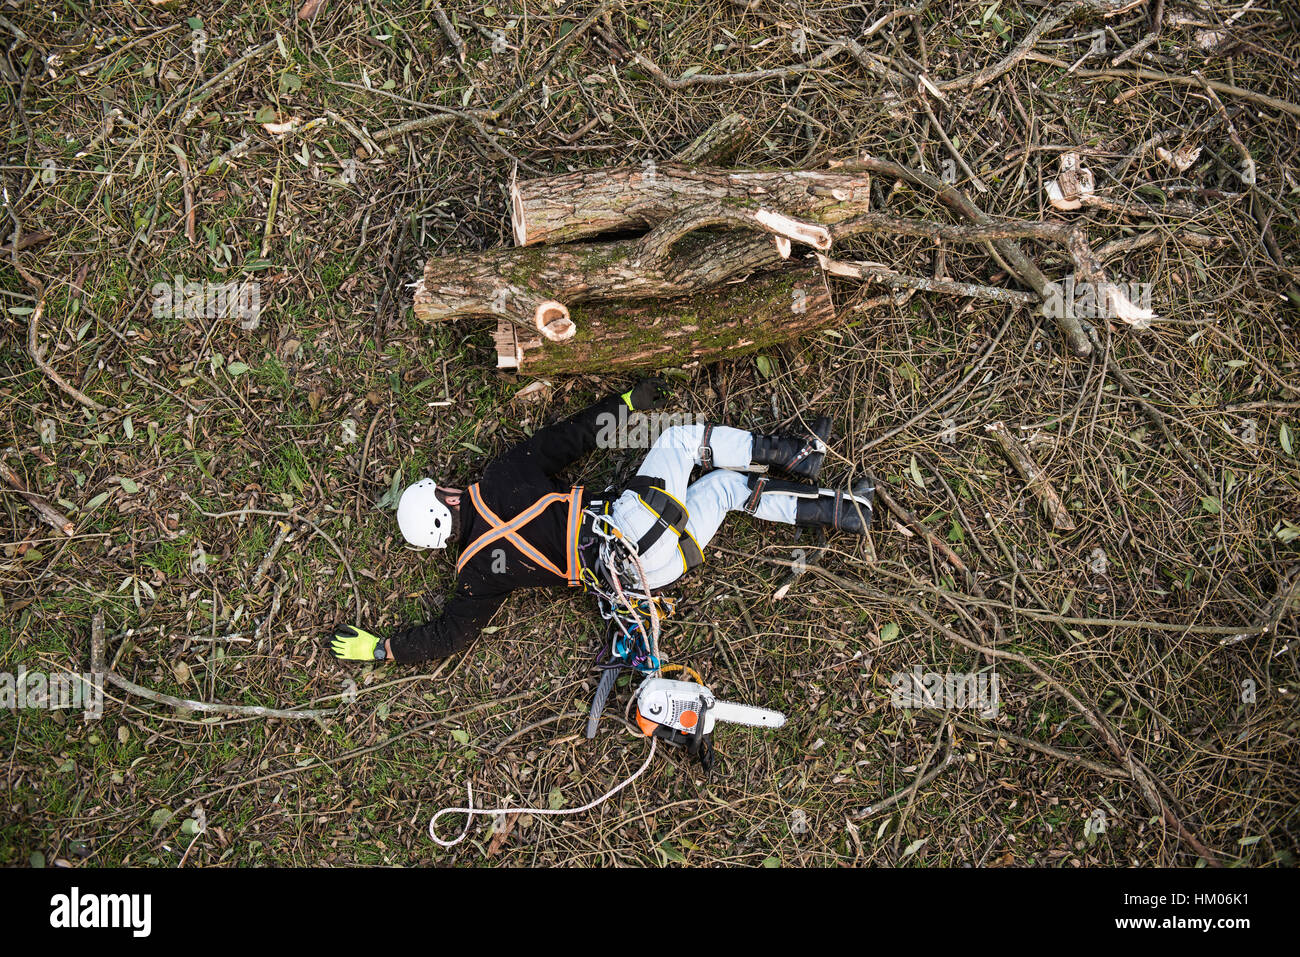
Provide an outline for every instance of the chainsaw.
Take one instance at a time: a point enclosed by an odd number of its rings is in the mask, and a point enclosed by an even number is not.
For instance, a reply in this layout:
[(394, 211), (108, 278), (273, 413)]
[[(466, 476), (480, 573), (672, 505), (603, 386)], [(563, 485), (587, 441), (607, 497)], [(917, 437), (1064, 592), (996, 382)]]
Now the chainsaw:
[(661, 678), (647, 678), (637, 692), (637, 724), (645, 735), (685, 749), (699, 760), (707, 773), (713, 765), (711, 734), (717, 721), (774, 729), (782, 727), (786, 719), (782, 712), (717, 700), (706, 686), (694, 682)]

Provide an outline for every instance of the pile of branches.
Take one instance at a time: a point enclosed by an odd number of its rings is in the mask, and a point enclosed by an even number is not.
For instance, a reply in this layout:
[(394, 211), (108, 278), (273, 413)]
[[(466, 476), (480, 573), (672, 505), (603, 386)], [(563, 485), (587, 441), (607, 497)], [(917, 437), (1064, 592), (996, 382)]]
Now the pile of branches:
[[(731, 114), (668, 162), (585, 170), (510, 183), (510, 217), (516, 247), (429, 259), (414, 292), (415, 315), (430, 322), (477, 315), (496, 317), (497, 367), (539, 375), (691, 365), (755, 351), (835, 324), (836, 314), (826, 277), (1033, 307), (1061, 291), (1017, 242), (1030, 239), (1058, 246), (1069, 258), (1075, 279), (1113, 290), (1117, 317), (1140, 327), (1152, 318), (1110, 284), (1082, 229), (1062, 223), (997, 219), (980, 210), (962, 191), (925, 172), (868, 155), (831, 163), (826, 169), (777, 171), (726, 168), (720, 165), (748, 144), (753, 129), (744, 117)], [(1020, 284), (1020, 289), (903, 274), (881, 263), (837, 260), (829, 255), (838, 242), (864, 235), (920, 237), (987, 248), (992, 269)], [(938, 222), (871, 211), (872, 173), (932, 194), (965, 222)], [(1077, 318), (1066, 312), (1054, 317), (1071, 352), (1088, 356), (1093, 344)], [(795, 247), (810, 247), (811, 256), (794, 257)]]

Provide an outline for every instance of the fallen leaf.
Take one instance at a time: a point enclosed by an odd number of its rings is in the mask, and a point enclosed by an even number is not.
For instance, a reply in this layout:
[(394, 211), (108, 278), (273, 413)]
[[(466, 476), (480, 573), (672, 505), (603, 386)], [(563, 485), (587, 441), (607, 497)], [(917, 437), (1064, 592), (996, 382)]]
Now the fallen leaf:
[(1172, 166), (1179, 172), (1184, 172), (1196, 162), (1202, 151), (1201, 147), (1191, 147), (1189, 143), (1184, 143), (1172, 152), (1161, 147), (1156, 148), (1156, 155), (1163, 161)]
[(520, 815), (516, 812), (506, 815), (505, 821), (501, 827), (494, 831), (487, 852), (488, 856), (494, 856), (500, 852), (501, 848), (512, 831)]
[(1047, 183), (1046, 190), (1049, 201), (1053, 207), (1063, 210), (1079, 209), (1095, 190), (1095, 183), (1092, 171), (1082, 164), (1079, 154), (1069, 151), (1060, 157), (1058, 178)]
[(298, 10), (296, 18), (300, 21), (312, 18), (324, 8), (327, 0), (306, 0)]
[(548, 397), (551, 393), (552, 385), (549, 380), (537, 380), (524, 387), (516, 393), (515, 398), (521, 401), (530, 402), (538, 402)]
[(174, 816), (172, 811), (167, 808), (158, 808), (152, 815), (150, 819), (150, 824), (152, 828), (157, 829), (167, 824)]
[(1197, 45), (1202, 51), (1208, 51), (1219, 45), (1227, 36), (1227, 31), (1202, 29), (1195, 32), (1194, 38)]

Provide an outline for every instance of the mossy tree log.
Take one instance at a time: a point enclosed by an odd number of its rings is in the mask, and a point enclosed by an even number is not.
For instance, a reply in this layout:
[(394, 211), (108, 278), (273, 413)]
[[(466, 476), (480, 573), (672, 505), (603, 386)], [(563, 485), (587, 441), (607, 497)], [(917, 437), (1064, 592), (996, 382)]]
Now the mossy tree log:
[(794, 267), (752, 277), (745, 281), (721, 285), (685, 298), (658, 301), (622, 300), (577, 306), (573, 311), (578, 333), (567, 342), (551, 343), (502, 318), (494, 335), (500, 368), (513, 369), (533, 375), (604, 372), (687, 366), (750, 353), (834, 325), (835, 314), (824, 272), (816, 267)]
[(524, 334), (537, 333), (557, 343), (571, 338), (578, 330), (568, 311), (577, 304), (617, 300), (674, 298), (688, 295), (782, 262), (783, 258), (771, 235), (739, 231), (716, 233), (691, 231), (664, 249), (664, 234), (651, 233), (642, 238), (603, 243), (577, 243), (554, 247), (496, 249), (453, 258), (431, 258), (414, 292), (414, 311), (421, 320), (438, 321), (470, 316), (496, 316), (520, 325)]

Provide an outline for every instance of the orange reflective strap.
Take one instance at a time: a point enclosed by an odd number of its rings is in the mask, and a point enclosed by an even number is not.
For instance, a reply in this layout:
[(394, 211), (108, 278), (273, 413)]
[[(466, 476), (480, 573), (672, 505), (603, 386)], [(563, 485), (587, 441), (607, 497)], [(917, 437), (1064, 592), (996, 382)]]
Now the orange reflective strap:
[(460, 557), (456, 565), (459, 573), (468, 561), (484, 548), (496, 541), (504, 539), (515, 546), (518, 551), (538, 565), (562, 579), (572, 581), (575, 553), (570, 550), (568, 563), (571, 574), (567, 574), (543, 555), (519, 533), (519, 529), (530, 522), (552, 504), (566, 500), (570, 502), (569, 526), (573, 525), (573, 502), (580, 500), (581, 488), (569, 493), (552, 493), (545, 495), (511, 520), (505, 521), (486, 505), (481, 495), (479, 487), (477, 482), (468, 489), (470, 499), (476, 511), (491, 528), (475, 539)]
[(578, 552), (578, 540), (582, 517), (582, 511), (581, 504), (583, 487), (579, 486), (571, 489), (568, 520), (566, 527), (567, 580), (570, 587), (574, 587), (580, 584), (581, 570)]
[(524, 555), (562, 579), (566, 575), (516, 532), (556, 501), (561, 501), (569, 497), (561, 493), (553, 493), (546, 495), (508, 522), (503, 520), (487, 506), (476, 483), (469, 488), (471, 500), (483, 519), (494, 526), (473, 542), (458, 562), (457, 568), (459, 572), (467, 561), (489, 544), (502, 539), (509, 541)]

